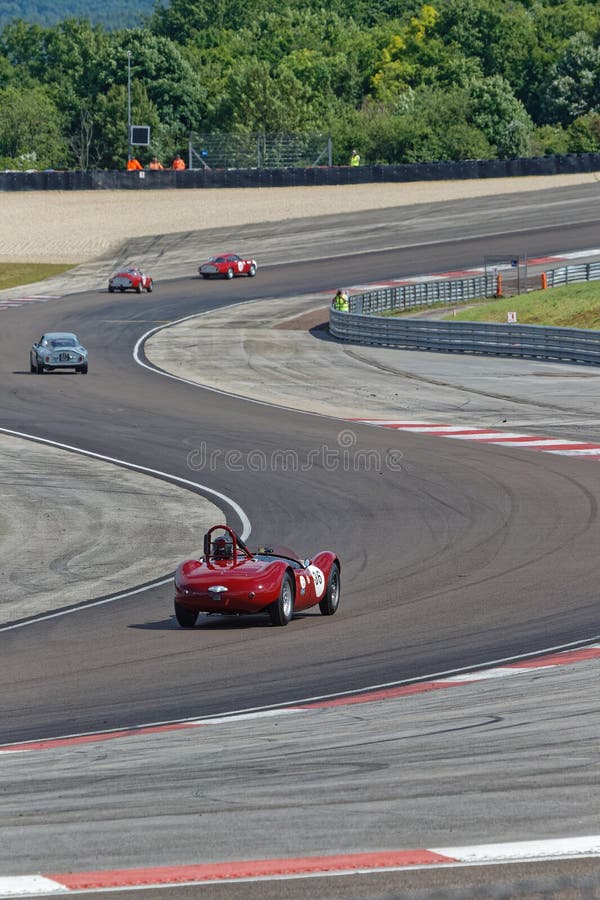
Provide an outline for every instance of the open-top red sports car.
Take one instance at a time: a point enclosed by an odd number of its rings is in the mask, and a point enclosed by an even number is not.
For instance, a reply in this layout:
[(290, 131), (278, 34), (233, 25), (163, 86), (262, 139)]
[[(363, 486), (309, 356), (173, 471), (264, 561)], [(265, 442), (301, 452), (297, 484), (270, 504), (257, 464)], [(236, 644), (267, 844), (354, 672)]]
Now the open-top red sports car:
[(108, 290), (110, 293), (117, 291), (123, 292), (127, 290), (133, 290), (140, 294), (144, 290), (151, 293), (153, 289), (153, 281), (151, 277), (143, 272), (137, 266), (130, 266), (112, 275), (108, 283)]
[(202, 558), (185, 560), (177, 568), (174, 579), (175, 595), (174, 600), (175, 614), (180, 627), (194, 627), (199, 613), (230, 615), (267, 613), (274, 625), (286, 626), (295, 613), (317, 605), (323, 615), (330, 616), (337, 611), (340, 600), (340, 561), (333, 551), (321, 551), (312, 560), (302, 559), (292, 551), (283, 547), (261, 547), (252, 552), (234, 531), (226, 525), (215, 525), (205, 534)]
[(206, 262), (200, 265), (198, 271), (201, 276), (206, 279), (213, 277), (224, 277), (230, 279), (236, 276), (243, 275), (254, 277), (257, 271), (257, 262), (253, 259), (245, 259), (234, 253), (227, 252), (213, 256)]

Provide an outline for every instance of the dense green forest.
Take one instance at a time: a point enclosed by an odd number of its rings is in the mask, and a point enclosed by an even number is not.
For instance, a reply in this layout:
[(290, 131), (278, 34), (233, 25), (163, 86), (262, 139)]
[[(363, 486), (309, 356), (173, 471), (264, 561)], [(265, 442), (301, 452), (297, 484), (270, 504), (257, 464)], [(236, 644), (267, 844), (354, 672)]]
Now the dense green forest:
[(100, 24), (109, 29), (138, 27), (152, 11), (153, 0), (116, 0), (104, 0), (100, 3), (89, 0), (0, 0), (0, 29), (15, 19), (21, 19), (28, 22), (46, 26), (53, 25), (68, 18), (85, 18), (94, 24)]
[(154, 153), (165, 161), (186, 148), (189, 134), (331, 133), (335, 163), (346, 164), (352, 147), (359, 149), (363, 163), (378, 164), (455, 159), (488, 159), (600, 150), (600, 3), (575, 0), (436, 0), (429, 4), (400, 0), (264, 0), (167, 0), (155, 3), (141, 26), (112, 29), (84, 18), (68, 18), (49, 26), (14, 19), (0, 30), (0, 168), (122, 168), (127, 160), (128, 52), (132, 121), (151, 126), (152, 145), (139, 153), (144, 164)]

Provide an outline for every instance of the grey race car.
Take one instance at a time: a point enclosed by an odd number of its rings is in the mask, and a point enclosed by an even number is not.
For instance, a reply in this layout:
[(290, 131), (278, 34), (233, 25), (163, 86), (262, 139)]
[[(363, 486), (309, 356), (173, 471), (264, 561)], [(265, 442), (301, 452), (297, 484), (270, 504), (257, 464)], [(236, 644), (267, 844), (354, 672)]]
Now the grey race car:
[(58, 369), (72, 369), (82, 374), (88, 374), (88, 352), (80, 343), (78, 338), (74, 333), (62, 332), (50, 332), (42, 335), (38, 341), (33, 343), (30, 353), (30, 373), (42, 374), (45, 370), (52, 371)]

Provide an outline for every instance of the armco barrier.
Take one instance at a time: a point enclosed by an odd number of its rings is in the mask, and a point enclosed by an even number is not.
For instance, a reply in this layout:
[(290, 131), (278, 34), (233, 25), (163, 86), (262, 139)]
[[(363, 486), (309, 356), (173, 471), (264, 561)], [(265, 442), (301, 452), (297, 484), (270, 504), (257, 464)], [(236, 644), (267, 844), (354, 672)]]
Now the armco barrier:
[(353, 295), (349, 299), (349, 312), (359, 314), (373, 314), (391, 311), (423, 308), (437, 303), (452, 304), (485, 297), (495, 297), (498, 292), (498, 277), (491, 275), (482, 275), (464, 279), (441, 280), (400, 284), (387, 288), (383, 288)]
[(568, 266), (551, 270), (545, 273), (546, 279), (546, 285), (548, 288), (571, 284), (596, 280), (600, 280), (600, 262), (593, 262), (584, 264)]
[(129, 172), (125, 171), (97, 170), (84, 171), (0, 172), (0, 191), (79, 190), (155, 190), (175, 188), (279, 187), (327, 185), (331, 186), (388, 182), (404, 182), (473, 179), (589, 172), (600, 171), (600, 152), (502, 160), (471, 160), (375, 166), (326, 166), (260, 169), (200, 169)]
[(361, 315), (337, 311), (332, 308), (330, 312), (330, 333), (336, 338), (357, 343), (410, 349), (533, 358), (582, 364), (600, 365), (600, 331), (530, 325), (497, 324), (383, 317), (375, 315)]

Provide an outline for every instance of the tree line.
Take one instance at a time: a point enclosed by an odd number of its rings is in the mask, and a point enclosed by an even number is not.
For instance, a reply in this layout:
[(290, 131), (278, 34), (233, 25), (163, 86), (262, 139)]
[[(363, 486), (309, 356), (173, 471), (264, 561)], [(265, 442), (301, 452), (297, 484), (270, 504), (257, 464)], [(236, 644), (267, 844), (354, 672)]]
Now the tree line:
[(354, 146), (365, 164), (386, 164), (446, 160), (507, 158), (600, 150), (600, 4), (576, 0), (437, 0), (430, 4), (396, 0), (285, 0), (173, 0), (168, 5), (157, 1), (141, 27), (112, 29), (83, 17), (69, 17), (51, 26), (14, 19), (0, 30), (0, 169), (123, 168), (127, 158), (127, 58), (130, 51), (132, 120), (151, 127), (152, 144), (142, 156), (156, 155), (165, 162), (186, 148), (189, 133), (331, 133), (334, 164), (345, 164)]

